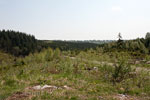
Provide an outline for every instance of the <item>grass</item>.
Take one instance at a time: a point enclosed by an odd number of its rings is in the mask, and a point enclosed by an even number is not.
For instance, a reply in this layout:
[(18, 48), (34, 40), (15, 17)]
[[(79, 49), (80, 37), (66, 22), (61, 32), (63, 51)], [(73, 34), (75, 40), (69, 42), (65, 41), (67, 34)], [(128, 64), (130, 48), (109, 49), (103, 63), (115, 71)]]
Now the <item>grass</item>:
[[(114, 85), (112, 81), (115, 69), (116, 68), (106, 63), (115, 63), (120, 60), (122, 55), (127, 55), (123, 57), (127, 60), (126, 64), (128, 64), (128, 58), (133, 58), (129, 54), (125, 53), (104, 53), (100, 51), (92, 50), (85, 52), (81, 52), (77, 55), (74, 55), (72, 60), (70, 53), (64, 52), (60, 52), (57, 48), (57, 50), (48, 49), (43, 51), (40, 53), (31, 54), (24, 58), (17, 58), (16, 61), (13, 61), (13, 57), (11, 58), (11, 62), (9, 61), (5, 64), (0, 64), (0, 100), (6, 99), (11, 96), (17, 92), (23, 92), (32, 93), (31, 97), (26, 97), (30, 100), (87, 100), (98, 100), (101, 96), (107, 100), (113, 100), (113, 96), (117, 94), (125, 94), (141, 98), (142, 96), (149, 97), (150, 93), (150, 86), (149, 88), (150, 81), (149, 76), (150, 78), (150, 74), (148, 71), (147, 73), (140, 71), (136, 74), (131, 77), (127, 77), (122, 80), (118, 82)], [(46, 84), (56, 86), (63, 89), (58, 89), (50, 91), (46, 90), (41, 90), (40, 95), (36, 95), (39, 91), (34, 91), (31, 89), (26, 89), (38, 85), (44, 85)], [(107, 62), (104, 64), (94, 63), (95, 61), (100, 62)], [(67, 85), (71, 89), (64, 89), (63, 86)], [(98, 69), (94, 69), (95, 66)], [(124, 66), (121, 67), (125, 68)], [(144, 100), (144, 98), (141, 99)]]

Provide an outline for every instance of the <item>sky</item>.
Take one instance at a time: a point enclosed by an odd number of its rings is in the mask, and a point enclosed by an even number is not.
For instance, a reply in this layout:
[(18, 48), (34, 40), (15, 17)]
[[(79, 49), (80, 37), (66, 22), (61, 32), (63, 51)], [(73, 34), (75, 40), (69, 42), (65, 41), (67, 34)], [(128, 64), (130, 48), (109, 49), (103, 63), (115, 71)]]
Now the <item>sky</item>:
[(150, 32), (150, 0), (0, 0), (0, 29), (8, 29), (23, 32), (34, 35), (37, 39), (52, 40), (94, 40), (92, 39), (99, 40), (116, 40), (119, 32), (122, 34), (123, 39), (132, 39), (144, 37), (147, 32)]

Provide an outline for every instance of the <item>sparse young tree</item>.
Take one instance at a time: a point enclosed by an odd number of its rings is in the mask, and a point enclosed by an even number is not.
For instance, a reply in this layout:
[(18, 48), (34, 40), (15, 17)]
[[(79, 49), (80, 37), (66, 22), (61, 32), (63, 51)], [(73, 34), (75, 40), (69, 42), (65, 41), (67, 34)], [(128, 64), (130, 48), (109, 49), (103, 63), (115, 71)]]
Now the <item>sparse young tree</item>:
[(61, 52), (60, 54), (60, 49), (58, 48), (57, 47), (54, 53), (54, 58), (60, 58)]
[(45, 57), (46, 62), (47, 61), (51, 61), (53, 58), (54, 54), (52, 49), (50, 47), (46, 52)]
[(118, 35), (118, 41), (122, 40), (122, 37), (120, 32)]

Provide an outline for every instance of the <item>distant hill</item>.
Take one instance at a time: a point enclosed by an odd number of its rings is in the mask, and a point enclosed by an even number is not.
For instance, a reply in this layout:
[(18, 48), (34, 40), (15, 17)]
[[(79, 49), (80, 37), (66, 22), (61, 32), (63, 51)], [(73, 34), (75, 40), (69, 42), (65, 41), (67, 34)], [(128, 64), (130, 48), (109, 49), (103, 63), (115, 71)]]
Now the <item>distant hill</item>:
[(92, 48), (94, 49), (95, 48), (99, 46), (98, 44), (86, 42), (80, 41), (69, 41), (55, 40), (43, 40), (42, 42), (48, 43), (46, 44), (48, 48), (49, 47), (50, 47), (54, 49), (59, 48), (61, 50), (86, 50)]
[(77, 40), (71, 40), (68, 42), (81, 43), (90, 43), (99, 44), (103, 44), (113, 42), (116, 40), (85, 40), (81, 41)]

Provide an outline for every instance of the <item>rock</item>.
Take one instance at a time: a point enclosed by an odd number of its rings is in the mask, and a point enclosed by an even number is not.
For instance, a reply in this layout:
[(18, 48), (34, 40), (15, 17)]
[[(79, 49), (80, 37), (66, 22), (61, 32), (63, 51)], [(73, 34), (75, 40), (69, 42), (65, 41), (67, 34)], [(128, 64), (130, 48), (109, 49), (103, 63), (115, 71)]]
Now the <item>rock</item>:
[(122, 94), (119, 94), (119, 98), (122, 100), (126, 99), (126, 96)]
[(34, 86), (33, 89), (38, 90), (40, 90), (42, 88), (39, 84), (38, 86)]
[(38, 85), (39, 86), (34, 86), (33, 89), (37, 90), (41, 90), (50, 88), (53, 89), (57, 89), (57, 87), (56, 86), (46, 85), (42, 86)]
[(45, 89), (50, 88), (57, 89), (57, 87), (55, 86), (45, 85), (40, 89)]
[(64, 89), (72, 89), (66, 85), (62, 87), (66, 88)]
[(93, 69), (97, 71), (98, 71), (98, 67), (94, 67)]
[(127, 95), (121, 94), (116, 94), (118, 95), (114, 96), (114, 99), (117, 100), (140, 100), (135, 97)]
[(119, 100), (117, 99), (122, 100), (127, 100), (127, 99), (126, 95), (122, 94), (118, 94), (116, 99)]

